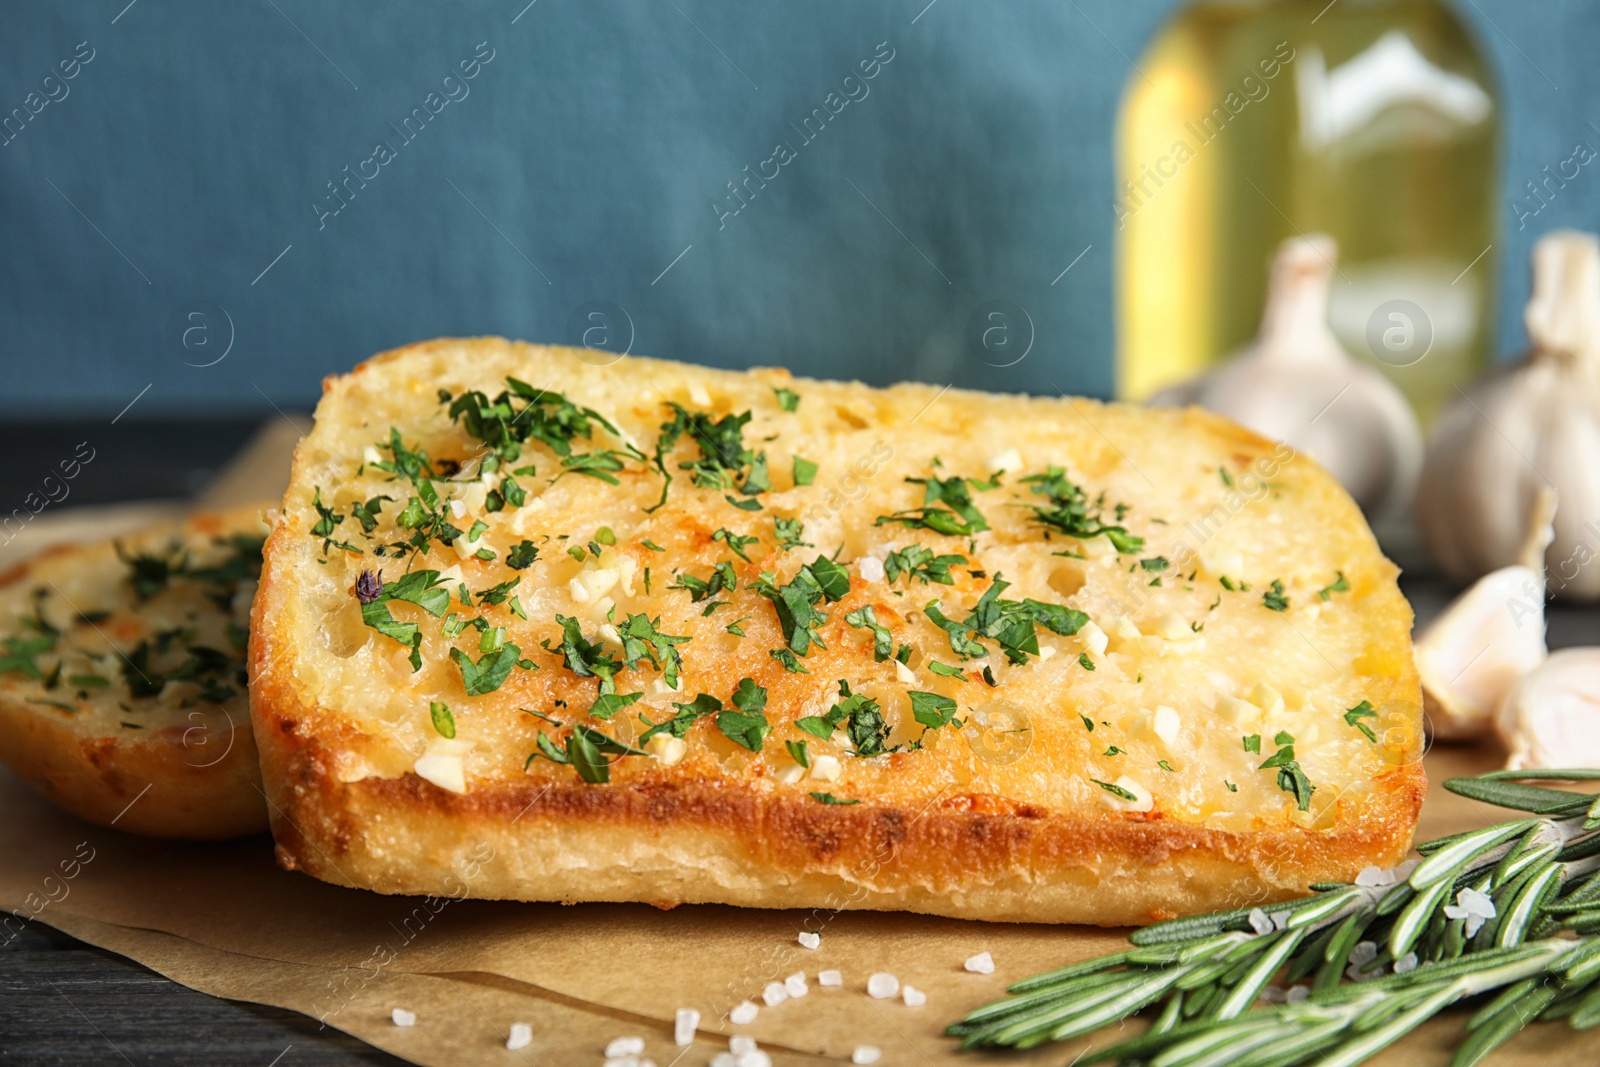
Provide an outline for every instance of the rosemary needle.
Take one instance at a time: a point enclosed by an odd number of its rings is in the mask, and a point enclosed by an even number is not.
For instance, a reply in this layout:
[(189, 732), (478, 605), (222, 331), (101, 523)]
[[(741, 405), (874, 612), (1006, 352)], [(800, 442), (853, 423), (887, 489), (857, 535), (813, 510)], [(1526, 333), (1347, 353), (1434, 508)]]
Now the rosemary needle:
[(1563, 1018), (1575, 1031), (1600, 1025), (1600, 883), (1600, 797), (1523, 784), (1527, 781), (1597, 781), (1600, 769), (1501, 773), (1444, 782), (1450, 791), (1532, 815), (1416, 846), (1425, 859), (1393, 873), (1389, 884), (1323, 884), (1311, 896), (1265, 910), (1242, 909), (1188, 917), (1135, 931), (1129, 951), (1081, 962), (1015, 983), (1008, 998), (979, 1008), (947, 1029), (967, 1047), (1030, 1047), (1090, 1034), (1148, 1010), (1153, 1023), (1142, 1035), (1097, 1051), (1082, 1061), (1167, 1067), (1355, 1067), (1453, 1004), (1475, 1003), (1450, 1067), (1477, 1065), (1532, 1021)]

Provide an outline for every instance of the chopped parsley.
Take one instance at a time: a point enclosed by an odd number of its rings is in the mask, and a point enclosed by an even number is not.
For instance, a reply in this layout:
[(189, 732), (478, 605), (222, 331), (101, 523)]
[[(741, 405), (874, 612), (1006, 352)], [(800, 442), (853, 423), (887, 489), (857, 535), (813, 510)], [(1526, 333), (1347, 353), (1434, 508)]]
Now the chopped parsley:
[(737, 744), (753, 752), (760, 752), (765, 739), (770, 732), (770, 725), (763, 712), (767, 702), (767, 690), (747, 677), (742, 679), (731, 697), (735, 710), (724, 710), (717, 714), (716, 726), (724, 735)]
[(416, 570), (406, 574), (395, 582), (385, 583), (375, 599), (361, 604), (362, 621), (377, 632), (410, 648), (410, 661), (414, 672), (421, 668), (421, 630), (415, 623), (396, 621), (389, 610), (390, 602), (399, 601), (414, 604), (435, 617), (443, 616), (449, 605), (449, 591), (441, 587), (440, 572), (433, 570)]
[(905, 478), (907, 483), (924, 485), (924, 498), (922, 507), (877, 517), (875, 524), (898, 523), (909, 528), (924, 528), (941, 534), (967, 536), (991, 529), (973, 502), (972, 491), (997, 488), (997, 482), (985, 482), (956, 476), (946, 479), (931, 476), (927, 478)]
[(792, 459), (792, 475), (795, 486), (807, 486), (813, 484), (819, 468), (817, 463), (796, 455)]
[(699, 450), (699, 457), (679, 464), (679, 469), (691, 472), (693, 485), (724, 491), (736, 488), (747, 496), (754, 496), (769, 489), (766, 455), (745, 448), (742, 438), (743, 429), (752, 417), (752, 413), (728, 414), (719, 419), (702, 412), (692, 412), (675, 403), (670, 403), (674, 418), (661, 424), (654, 454), (654, 465), (664, 480), (661, 499), (649, 511), (664, 505), (673, 477), (666, 466), (666, 456), (685, 434), (693, 439)]
[(800, 519), (775, 517), (774, 522), (777, 541), (780, 548), (786, 550), (802, 547), (814, 547), (803, 540), (803, 525)]
[(812, 644), (826, 648), (816, 630), (829, 617), (817, 607), (822, 601), (835, 602), (849, 593), (850, 581), (846, 568), (824, 556), (819, 556), (812, 563), (801, 567), (794, 579), (782, 586), (776, 585), (774, 575), (764, 571), (753, 588), (758, 594), (773, 602), (788, 648), (802, 657), (808, 654)]
[[(555, 744), (547, 733), (542, 731), (536, 736), (537, 748), (528, 758), (525, 766), (531, 765), (535, 759), (542, 757), (559, 764), (572, 766), (583, 781), (593, 784), (607, 783), (610, 779), (610, 766), (615, 761), (605, 758), (609, 756), (647, 755), (642, 750), (632, 747), (593, 728), (574, 724), (563, 749)], [(564, 725), (545, 715), (533, 713), (559, 727)]]
[(1140, 560), (1139, 565), (1145, 572), (1158, 572), (1166, 570), (1169, 565), (1169, 561), (1164, 557), (1159, 556)]
[(785, 742), (785, 746), (791, 757), (797, 764), (803, 768), (809, 769), (811, 765), (810, 760), (807, 740), (791, 740)]
[(954, 718), (957, 707), (957, 701), (938, 694), (919, 691), (908, 691), (914, 719), (928, 729), (936, 729), (953, 723), (957, 727), (962, 726), (962, 721)]
[(1135, 802), (1139, 799), (1134, 793), (1119, 785), (1091, 778), (1090, 780), (1107, 792), (1126, 801)]
[(1035, 521), (1065, 535), (1081, 539), (1087, 539), (1104, 534), (1120, 554), (1137, 553), (1144, 546), (1144, 539), (1131, 534), (1120, 522), (1122, 508), (1115, 509), (1117, 524), (1107, 524), (1103, 517), (1103, 494), (1091, 504), (1084, 490), (1070, 481), (1063, 468), (1050, 466), (1046, 473), (1022, 478), (1022, 482), (1030, 485), (1033, 493), (1044, 496), (1049, 500), (1050, 506), (1028, 505), (1035, 514)]
[(1342, 571), (1336, 571), (1336, 580), (1319, 590), (1317, 594), (1320, 599), (1325, 602), (1329, 600), (1332, 593), (1350, 591), (1350, 584)]
[(1315, 789), (1296, 760), (1293, 737), (1286, 732), (1279, 732), (1274, 739), (1274, 744), (1280, 746), (1277, 751), (1260, 765), (1259, 769), (1278, 769), (1277, 784), (1281, 791), (1290, 793), (1295, 797), (1298, 810), (1305, 811), (1309, 810), (1310, 801)]
[(669, 588), (681, 588), (691, 593), (691, 601), (696, 603), (714, 596), (723, 591), (734, 591), (737, 587), (737, 577), (730, 562), (722, 561), (715, 566), (710, 579), (701, 579), (682, 571), (675, 575), (677, 581)]
[(828, 792), (812, 792), (808, 795), (824, 804), (845, 806), (858, 804), (861, 802), (856, 799), (841, 799)]
[(723, 543), (742, 560), (746, 562), (751, 562), (750, 558), (744, 549), (750, 545), (759, 543), (759, 538), (752, 536), (745, 536), (734, 533), (724, 528), (720, 528), (712, 534), (713, 541)]
[(1093, 671), (1097, 669), (1095, 664), (1087, 652), (1081, 652), (1078, 658), (1079, 665), (1084, 669), (1089, 671)]
[(968, 562), (967, 557), (956, 554), (938, 555), (918, 544), (911, 544), (900, 550), (889, 552), (884, 561), (885, 578), (892, 584), (904, 573), (908, 580), (919, 579), (923, 584), (934, 583), (953, 586), (954, 580), (950, 572), (950, 567), (963, 565)]
[(800, 395), (791, 389), (776, 386), (773, 391), (781, 410), (788, 412), (795, 412), (801, 400)]
[(845, 618), (846, 623), (852, 627), (870, 630), (874, 639), (874, 654), (875, 662), (882, 662), (891, 656), (893, 642), (891, 632), (879, 623), (873, 605), (866, 605), (854, 612), (848, 613)]
[(1263, 594), (1263, 605), (1272, 611), (1285, 612), (1289, 606), (1289, 599), (1285, 594), (1285, 588), (1281, 580), (1275, 579), (1270, 583), (1270, 589)]
[(589, 715), (594, 718), (602, 720), (609, 720), (619, 711), (623, 710), (637, 702), (642, 697), (642, 693), (634, 693), (622, 694), (612, 693), (600, 695), (589, 710)]
[(640, 719), (648, 728), (639, 738), (641, 745), (657, 734), (665, 733), (681, 739), (692, 725), (700, 719), (724, 711), (724, 705), (719, 699), (709, 694), (700, 693), (690, 702), (672, 704), (678, 710), (674, 716), (660, 723), (654, 723), (641, 712)]
[(1242, 741), (1242, 746), (1245, 751), (1258, 754), (1260, 753), (1260, 745), (1261, 739), (1259, 734), (1243, 736)]
[(843, 727), (857, 757), (868, 758), (882, 755), (891, 750), (885, 746), (891, 730), (882, 715), (881, 707), (875, 700), (860, 694), (853, 694), (846, 680), (841, 679), (838, 683), (840, 698), (824, 715), (803, 717), (795, 721), (796, 728), (824, 740), (831, 739), (835, 730)]
[(964, 658), (977, 658), (987, 654), (978, 637), (994, 640), (1005, 653), (1009, 662), (1016, 664), (1026, 663), (1028, 655), (1039, 655), (1036, 626), (1041, 625), (1057, 634), (1071, 637), (1089, 620), (1083, 612), (1030, 599), (1019, 601), (1000, 600), (998, 595), (1011, 585), (997, 574), (966, 620), (958, 621), (944, 616), (937, 599), (924, 606), (924, 614), (948, 634), (951, 649)]
[(523, 539), (508, 552), (506, 562), (509, 567), (518, 570), (525, 569), (538, 559), (538, 549), (531, 540)]
[(1377, 743), (1377, 736), (1370, 726), (1362, 720), (1377, 717), (1377, 713), (1372, 707), (1369, 701), (1363, 700), (1357, 705), (1345, 711), (1343, 717), (1347, 724), (1360, 731), (1372, 742)]

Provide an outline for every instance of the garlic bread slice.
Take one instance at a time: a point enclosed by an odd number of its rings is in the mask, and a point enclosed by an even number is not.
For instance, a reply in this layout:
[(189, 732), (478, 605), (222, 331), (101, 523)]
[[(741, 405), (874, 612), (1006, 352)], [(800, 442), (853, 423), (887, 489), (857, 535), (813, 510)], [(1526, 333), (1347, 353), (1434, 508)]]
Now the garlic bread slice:
[(86, 820), (137, 833), (173, 838), (220, 839), (261, 831), (266, 825), (257, 754), (249, 720), (244, 671), (249, 607), (259, 575), (265, 507), (255, 506), (216, 514), (203, 514), (115, 541), (54, 547), (0, 577), (0, 758), (45, 798)]
[(1126, 924), (1290, 896), (1405, 854), (1424, 791), (1419, 687), (1409, 644), (1410, 610), (1358, 509), (1326, 472), (1289, 451), (1202, 410), (1153, 410), (1088, 401), (794, 379), (781, 369), (737, 372), (490, 339), (438, 340), (383, 354), (328, 382), (270, 539), (252, 627), (252, 708), (281, 863), (330, 881), (388, 892), (567, 901), (721, 902), (746, 906), (896, 909), (993, 920)]

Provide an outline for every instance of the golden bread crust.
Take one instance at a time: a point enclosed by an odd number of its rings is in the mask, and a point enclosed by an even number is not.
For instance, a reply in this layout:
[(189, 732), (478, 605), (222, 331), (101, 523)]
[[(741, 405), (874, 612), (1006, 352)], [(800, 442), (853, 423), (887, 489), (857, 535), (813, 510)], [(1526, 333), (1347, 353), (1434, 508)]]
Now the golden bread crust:
[[(1213, 415), (964, 393), (903, 385), (890, 390), (791, 379), (780, 370), (734, 374), (636, 358), (600, 372), (581, 353), (479, 339), (434, 341), (383, 354), (326, 383), (316, 431), (300, 446), (282, 516), (269, 536), (251, 630), (252, 710), (280, 863), (328, 881), (390, 893), (460, 894), (464, 867), (477, 871), (464, 888), (472, 897), (567, 901), (720, 902), (747, 906), (888, 909), (988, 920), (1133, 925), (1205, 910), (1281, 900), (1405, 856), (1424, 793), (1419, 689), (1409, 650), (1410, 611), (1352, 502), (1322, 470)], [(882, 548), (854, 541), (878, 514), (907, 507), (898, 466), (912, 452), (950, 450), (912, 417), (935, 398), (970, 440), (1012, 425), (1032, 471), (1059, 463), (1132, 504), (1127, 523), (1155, 546), (1164, 526), (1215, 513), (1217, 455), (1238, 474), (1275, 455), (1271, 489), (1230, 515), (1229, 527), (1169, 553), (1203, 578), (1165, 585), (1130, 606), (1099, 585), (1126, 571), (1122, 555), (1082, 563), (1088, 579), (1076, 590), (1026, 577), (1022, 562), (1036, 528), (986, 505), (994, 540), (967, 551), (1004, 566), (1023, 592), (1082, 608), (1109, 630), (1114, 613), (1130, 623), (1089, 673), (1072, 638), (1049, 664), (995, 665), (999, 697), (1015, 693), (1033, 709), (1030, 756), (997, 760), (952, 729), (906, 733), (906, 715), (895, 720), (893, 739), (922, 742), (870, 760), (841, 751), (842, 778), (796, 783), (782, 751), (794, 719), (824, 710), (833, 678), (892, 694), (893, 664), (874, 663), (870, 639), (843, 624), (846, 613), (872, 603), (908, 643), (920, 639), (922, 593), (968, 602), (994, 575), (924, 591), (904, 607), (856, 572), (798, 676), (765, 654), (783, 639), (747, 588), (760, 567), (793, 574), (764, 544), (716, 627), (748, 615), (747, 637), (695, 658), (713, 636), (659, 575), (653, 593), (626, 602), (695, 637), (684, 649), (684, 702), (698, 691), (726, 697), (745, 676), (771, 692), (772, 735), (754, 758), (699, 722), (682, 763), (619, 758), (606, 784), (580, 782), (570, 767), (525, 759), (541, 726), (518, 707), (568, 714), (595, 701), (594, 679), (575, 679), (537, 638), (561, 633), (535, 611), (595, 564), (528, 575), (529, 622), (496, 616), (538, 666), (485, 696), (467, 697), (448, 662), (411, 673), (400, 645), (344, 624), (354, 574), (381, 561), (333, 552), (320, 564), (309, 500), (355, 470), (363, 442), (386, 438), (391, 424), (444, 450), (454, 426), (420, 416), (436, 384), (494, 390), (506, 372), (597, 405), (632, 382), (676, 399), (709, 390), (719, 411), (740, 410), (777, 385), (838, 409), (859, 454), (878, 432), (892, 445), (887, 474), (829, 513), (775, 490), (767, 508), (808, 516), (806, 530), (844, 538), (843, 562)], [(656, 560), (638, 541), (653, 538), (697, 573), (727, 553), (709, 532), (740, 514), (676, 481), (667, 507), (645, 519), (605, 495), (648, 502), (660, 486), (629, 470), (619, 490), (583, 486), (594, 495), (568, 507), (549, 489), (547, 507), (594, 509), (583, 535), (604, 520), (617, 528), (616, 555)], [(1169, 604), (1205, 611), (1219, 573), (1203, 557), (1240, 539), (1252, 587), (1200, 618), (1215, 654), (1175, 651), (1147, 634)], [(1276, 659), (1307, 675), (1321, 659), (1332, 669), (1299, 711), (1265, 711), (1254, 725), (1223, 722), (1211, 703), (1271, 674)], [(428, 701), (447, 700), (472, 748), (464, 793), (436, 786), (409, 767), (429, 743)], [(1304, 813), (1258, 763), (1273, 753), (1277, 729), (1293, 729), (1318, 793)], [(1157, 795), (1151, 811), (1107, 807), (1096, 786), (1127, 762), (1167, 752), (1135, 772)], [(1140, 684), (1174, 702), (1195, 739), (1175, 748), (1151, 735)], [(1320, 531), (1292, 535), (1317, 569), (1295, 577), (1287, 550), (1254, 559), (1251, 542), (1275, 535), (1273, 516)], [(605, 413), (636, 438), (665, 402), (617, 398)], [(975, 676), (947, 682), (919, 671), (913, 689), (947, 687), (965, 715), (990, 692)], [(1381, 713), (1369, 744), (1338, 713), (1363, 698)], [(1150, 525), (1134, 485), (1146, 463), (1167, 521)], [(1262, 606), (1262, 587), (1279, 573), (1289, 584), (1290, 612)], [(1161, 456), (1205, 465), (1176, 483), (1156, 469)], [(967, 541), (898, 530), (893, 537), (958, 551)], [(935, 630), (912, 663), (954, 659)], [(474, 588), (505, 575), (493, 562), (468, 575)], [(826, 448), (827, 435), (815, 430), (795, 452)], [(1228, 757), (1254, 731), (1260, 754)], [(1316, 596), (1339, 572), (1346, 595)], [(1158, 774), (1174, 773), (1184, 784), (1162, 792)], [(1092, 444), (1112, 432), (1125, 449)], [(629, 731), (622, 717), (593, 725)]]

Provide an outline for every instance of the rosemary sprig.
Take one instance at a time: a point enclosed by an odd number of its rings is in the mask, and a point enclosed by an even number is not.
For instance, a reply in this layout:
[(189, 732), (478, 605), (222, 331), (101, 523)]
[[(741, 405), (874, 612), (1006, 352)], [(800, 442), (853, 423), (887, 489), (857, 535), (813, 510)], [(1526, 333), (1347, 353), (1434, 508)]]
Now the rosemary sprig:
[(1022, 980), (1009, 988), (1010, 997), (981, 1007), (947, 1029), (964, 1047), (1029, 1047), (1088, 1035), (1143, 1012), (1152, 1023), (1142, 1035), (1095, 1052), (1080, 1061), (1163, 1067), (1354, 1067), (1452, 1005), (1475, 1002), (1451, 1067), (1473, 1067), (1534, 1020), (1564, 1018), (1574, 1030), (1600, 1026), (1600, 936), (1600, 805), (1600, 797), (1525, 784), (1529, 781), (1600, 781), (1600, 769), (1488, 773), (1444, 782), (1450, 791), (1532, 816), (1420, 844), (1422, 858), (1389, 872), (1365, 872), (1357, 882), (1316, 885), (1313, 895), (1285, 904), (1188, 917), (1148, 927), (1130, 935), (1131, 949)]

